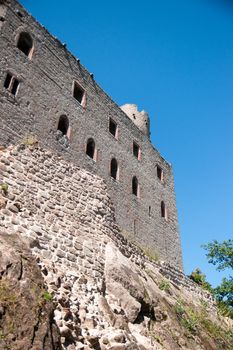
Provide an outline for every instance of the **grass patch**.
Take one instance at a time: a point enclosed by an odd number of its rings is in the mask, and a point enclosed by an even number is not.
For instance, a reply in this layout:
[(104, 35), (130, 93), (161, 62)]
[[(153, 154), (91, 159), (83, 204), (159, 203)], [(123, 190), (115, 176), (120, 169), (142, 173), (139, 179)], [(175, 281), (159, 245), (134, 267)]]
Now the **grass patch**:
[(215, 342), (221, 346), (223, 346), (218, 349), (232, 350), (233, 338), (233, 331), (224, 329), (214, 322), (208, 318), (208, 313), (205, 307), (203, 307), (198, 311), (186, 305), (182, 300), (178, 300), (174, 306), (174, 310), (179, 321), (181, 325), (184, 329), (187, 337), (189, 337), (193, 335), (197, 335), (204, 331), (209, 337), (215, 340)]

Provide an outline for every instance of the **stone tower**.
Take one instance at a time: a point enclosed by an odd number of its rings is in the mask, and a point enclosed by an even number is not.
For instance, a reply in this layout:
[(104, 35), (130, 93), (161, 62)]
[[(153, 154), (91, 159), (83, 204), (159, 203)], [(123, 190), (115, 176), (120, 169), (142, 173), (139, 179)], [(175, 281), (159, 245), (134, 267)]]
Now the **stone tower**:
[(149, 137), (150, 137), (150, 121), (148, 113), (143, 110), (140, 113), (136, 104), (126, 104), (122, 106), (121, 107), (121, 108), (125, 113), (134, 123), (143, 133)]

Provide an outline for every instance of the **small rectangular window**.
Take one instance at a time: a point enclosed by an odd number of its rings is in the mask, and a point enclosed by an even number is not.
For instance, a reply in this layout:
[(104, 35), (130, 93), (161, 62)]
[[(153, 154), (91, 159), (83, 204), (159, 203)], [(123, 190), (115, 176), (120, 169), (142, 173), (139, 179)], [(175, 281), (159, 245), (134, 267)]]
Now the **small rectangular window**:
[(4, 84), (4, 86), (7, 90), (9, 87), (12, 79), (12, 75), (9, 73), (7, 73)]
[(7, 73), (4, 83), (4, 87), (13, 95), (16, 96), (18, 90), (19, 84), (19, 80), (10, 73)]
[(141, 158), (141, 153), (139, 145), (135, 142), (133, 142), (133, 154), (139, 161)]
[(116, 139), (117, 137), (117, 125), (110, 117), (109, 122), (109, 131)]
[(157, 166), (157, 176), (161, 182), (162, 180), (163, 182), (163, 171), (161, 167)]
[(76, 82), (74, 82), (73, 91), (73, 96), (83, 107), (85, 104), (85, 90)]

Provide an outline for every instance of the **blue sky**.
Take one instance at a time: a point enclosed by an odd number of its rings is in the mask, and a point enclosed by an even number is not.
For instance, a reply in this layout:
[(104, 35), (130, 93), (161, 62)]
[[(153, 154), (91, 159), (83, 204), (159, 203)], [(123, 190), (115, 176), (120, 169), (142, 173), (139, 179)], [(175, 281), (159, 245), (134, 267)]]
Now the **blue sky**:
[(229, 0), (146, 0), (90, 1), (32, 0), (22, 0), (21, 3), (53, 34), (66, 43), (68, 47), (94, 75), (96, 80), (109, 95), (120, 105), (127, 103), (137, 103), (140, 109), (144, 109), (150, 114), (152, 142), (165, 158), (173, 164), (185, 272), (190, 273), (195, 267), (200, 267), (214, 285), (220, 282), (222, 275), (206, 262), (205, 251), (199, 246), (214, 239), (221, 241), (233, 237), (233, 218), (232, 209), (233, 187), (232, 183), (233, 165), (232, 158), (233, 136), (233, 2)]

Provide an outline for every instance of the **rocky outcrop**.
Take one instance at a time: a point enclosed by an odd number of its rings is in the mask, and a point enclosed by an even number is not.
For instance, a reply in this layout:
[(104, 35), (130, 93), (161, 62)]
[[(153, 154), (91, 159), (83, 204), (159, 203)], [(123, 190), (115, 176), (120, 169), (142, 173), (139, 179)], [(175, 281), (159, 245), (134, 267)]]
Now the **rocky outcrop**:
[(22, 241), (18, 235), (6, 235), (1, 232), (0, 235), (0, 349), (3, 350), (57, 350), (61, 349), (59, 331), (53, 320), (54, 312), (54, 305), (51, 300), (50, 294), (47, 292), (41, 272), (36, 262), (27, 246), (26, 242)]
[[(0, 192), (0, 229), (9, 235), (6, 247), (5, 239), (0, 241), (0, 251), (5, 250), (8, 258), (18, 256), (21, 265), (25, 263), (21, 256), (28, 256), (29, 252), (21, 254), (22, 244), (17, 254), (10, 247), (10, 240), (17, 233), (30, 240), (30, 248), (37, 261), (48, 290), (44, 289), (42, 278), (37, 267), (35, 271), (35, 289), (26, 287), (27, 293), (22, 305), (32, 310), (31, 325), (34, 330), (34, 322), (38, 321), (37, 310), (32, 304), (37, 294), (40, 305), (49, 311), (48, 299), (52, 299), (55, 303), (54, 319), (61, 335), (62, 350), (177, 350), (230, 350), (232, 342), (231, 321), (219, 317), (214, 304), (209, 295), (193, 284), (179, 271), (164, 263), (154, 262), (135, 246), (124, 238), (115, 223), (113, 207), (104, 182), (101, 178), (87, 172), (36, 146), (29, 147), (21, 146), (3, 151), (0, 155), (0, 166), (3, 186)], [(50, 318), (45, 319), (44, 310), (39, 318), (43, 325), (23, 338), (25, 342), (34, 339), (42, 343), (32, 350), (51, 349), (56, 346), (56, 330)], [(17, 278), (14, 287), (18, 283), (20, 290), (29, 283), (25, 269), (26, 283)], [(25, 335), (24, 322), (20, 325), (17, 317), (17, 334)], [(10, 332), (5, 330), (7, 323), (4, 314), (1, 319), (4, 338)], [(54, 345), (43, 349), (43, 338), (48, 342), (53, 339)], [(3, 263), (3, 271), (10, 271), (9, 264)], [(27, 263), (34, 264), (34, 259), (27, 259)], [(6, 276), (8, 283), (12, 280)]]

